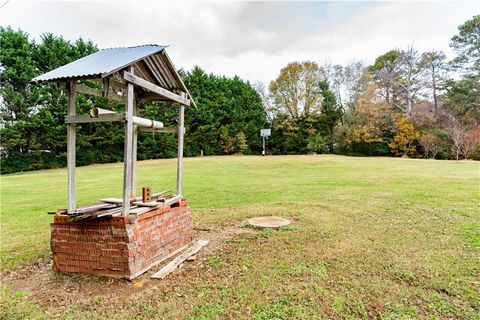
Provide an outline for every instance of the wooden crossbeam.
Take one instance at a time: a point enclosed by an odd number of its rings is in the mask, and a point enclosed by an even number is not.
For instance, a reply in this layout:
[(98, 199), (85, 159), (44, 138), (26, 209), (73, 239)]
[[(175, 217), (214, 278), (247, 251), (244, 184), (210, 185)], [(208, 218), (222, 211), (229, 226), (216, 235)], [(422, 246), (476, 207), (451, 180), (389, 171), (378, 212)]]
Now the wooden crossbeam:
[[(104, 91), (97, 89), (91, 88), (87, 86), (79, 84), (77, 86), (77, 91), (78, 93), (82, 93), (88, 95), (99, 97), (104, 97)], [(108, 92), (108, 96), (106, 97), (107, 99), (116, 101), (123, 102), (125, 101), (125, 97), (116, 94), (112, 92)]]
[(147, 128), (141, 127), (140, 126), (139, 131), (143, 132), (164, 133), (177, 133), (178, 131), (179, 130), (175, 127), (166, 127), (157, 129), (153, 128)]
[(133, 84), (143, 88), (159, 95), (159, 96), (186, 106), (190, 106), (190, 100), (167, 90), (135, 75), (129, 72), (125, 71), (123, 76), (126, 81)]
[(89, 115), (76, 115), (66, 116), (65, 119), (65, 123), (69, 124), (74, 123), (80, 123), (103, 122), (114, 122), (116, 121), (121, 122), (125, 122), (126, 118), (126, 117), (125, 113), (110, 113), (106, 114), (100, 114), (96, 117), (92, 117)]

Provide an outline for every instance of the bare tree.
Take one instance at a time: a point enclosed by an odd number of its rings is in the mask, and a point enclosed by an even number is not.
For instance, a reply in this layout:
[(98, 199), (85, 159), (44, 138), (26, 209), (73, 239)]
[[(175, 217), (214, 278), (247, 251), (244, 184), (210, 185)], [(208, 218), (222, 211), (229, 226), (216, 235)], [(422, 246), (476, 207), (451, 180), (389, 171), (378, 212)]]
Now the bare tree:
[(272, 122), (274, 117), (273, 109), (271, 100), (267, 89), (263, 82), (259, 81), (256, 81), (253, 85), (254, 88), (259, 95), (262, 101), (262, 103), (266, 117), (269, 122)]
[(414, 100), (421, 89), (423, 90), (422, 75), (425, 70), (422, 59), (418, 52), (413, 46), (409, 46), (407, 49), (399, 51), (399, 62), (400, 72), (401, 76), (398, 82), (398, 84), (402, 89), (404, 93), (407, 104), (407, 113), (410, 115), (412, 111), (412, 107)]
[(455, 154), (456, 160), (459, 160), (460, 156), (462, 153), (462, 149), (464, 145), (465, 137), (465, 131), (462, 124), (461, 123), (458, 119), (453, 118), (451, 126), (449, 132), (449, 136), (452, 142), (453, 148), (453, 153)]
[(361, 62), (357, 61), (358, 62), (353, 62), (348, 64), (344, 69), (344, 84), (346, 99), (345, 98), (347, 107), (352, 108), (356, 105), (358, 98), (363, 91), (362, 84), (362, 79), (364, 76), (365, 70), (365, 66)]
[(432, 134), (428, 134), (421, 137), (419, 142), (420, 144), (424, 149), (425, 158), (429, 158), (429, 155), (431, 155), (431, 158), (435, 158), (439, 151), (441, 147), (441, 140), (436, 136)]
[(426, 83), (430, 90), (431, 88), (431, 97), (433, 100), (434, 110), (434, 114), (436, 118), (438, 115), (438, 94), (444, 89), (447, 76), (447, 72), (446, 55), (441, 51), (437, 51), (433, 50), (433, 51), (423, 53), (421, 59), (421, 64), (425, 67), (426, 75)]

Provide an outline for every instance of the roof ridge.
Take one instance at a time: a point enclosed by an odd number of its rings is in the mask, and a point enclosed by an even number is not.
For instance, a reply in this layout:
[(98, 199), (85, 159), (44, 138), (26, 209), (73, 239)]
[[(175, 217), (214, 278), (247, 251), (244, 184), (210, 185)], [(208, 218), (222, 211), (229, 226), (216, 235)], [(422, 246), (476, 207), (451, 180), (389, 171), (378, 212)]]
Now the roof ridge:
[(165, 48), (169, 47), (169, 45), (151, 44), (144, 44), (142, 45), (131, 46), (121, 47), (122, 46), (116, 47), (112, 47), (100, 49), (99, 51), (107, 50), (122, 49), (130, 49), (142, 47), (161, 47)]

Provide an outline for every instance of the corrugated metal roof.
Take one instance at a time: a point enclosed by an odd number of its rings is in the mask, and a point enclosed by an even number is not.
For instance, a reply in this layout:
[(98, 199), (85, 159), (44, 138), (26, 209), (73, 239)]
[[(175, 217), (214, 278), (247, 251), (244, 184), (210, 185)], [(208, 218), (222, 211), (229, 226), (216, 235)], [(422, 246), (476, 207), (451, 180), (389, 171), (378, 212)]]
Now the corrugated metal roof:
[(150, 55), (160, 52), (168, 46), (154, 45), (142, 45), (144, 46), (104, 49), (58, 68), (34, 78), (32, 81), (38, 82), (53, 81), (62, 79), (99, 76), (102, 77), (127, 66)]

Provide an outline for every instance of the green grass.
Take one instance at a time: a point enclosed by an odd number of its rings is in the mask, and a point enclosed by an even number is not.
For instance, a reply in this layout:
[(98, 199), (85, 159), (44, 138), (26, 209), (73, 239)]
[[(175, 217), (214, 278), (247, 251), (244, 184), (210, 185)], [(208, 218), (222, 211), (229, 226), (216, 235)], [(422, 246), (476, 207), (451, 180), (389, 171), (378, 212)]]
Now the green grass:
[[(75, 304), (65, 308), (40, 307), (24, 292), (17, 292), (4, 286), (0, 308), (0, 318), (46, 318), (52, 314), (60, 314), (62, 318), (100, 318), (123, 319), (127, 318), (206, 319), (229, 318), (269, 319), (366, 318), (395, 319), (480, 319), (480, 263), (480, 163), (383, 158), (357, 158), (334, 156), (231, 157), (185, 158), (184, 192), (193, 210), (195, 224), (221, 226), (255, 216), (272, 214), (294, 219), (298, 222), (294, 227), (242, 235), (226, 243), (222, 251), (209, 258), (201, 269), (192, 271), (179, 281), (175, 276), (166, 280), (165, 285), (145, 291), (126, 301), (92, 298), (89, 303)], [(1, 271), (18, 270), (49, 254), (49, 224), (53, 218), (45, 212), (66, 206), (66, 169), (59, 169), (1, 176)], [(78, 168), (78, 202), (83, 205), (105, 197), (119, 197), (121, 193), (122, 167), (121, 163)], [(139, 186), (151, 186), (154, 192), (175, 187), (175, 163), (174, 159), (139, 162)]]

